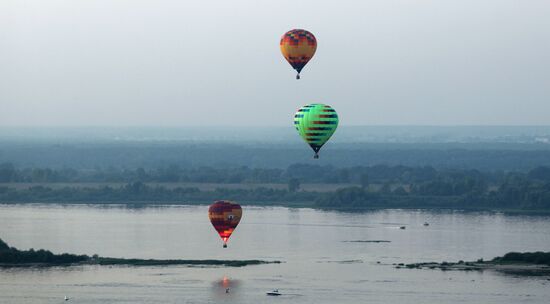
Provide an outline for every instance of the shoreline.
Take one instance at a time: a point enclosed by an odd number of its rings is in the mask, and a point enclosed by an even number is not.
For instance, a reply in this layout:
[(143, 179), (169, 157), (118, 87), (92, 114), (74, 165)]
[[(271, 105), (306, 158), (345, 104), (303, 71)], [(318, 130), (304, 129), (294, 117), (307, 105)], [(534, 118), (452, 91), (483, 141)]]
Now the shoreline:
[(34, 250), (35, 249), (21, 250), (10, 246), (0, 238), (0, 269), (5, 268), (33, 268), (83, 266), (87, 265), (110, 266), (171, 266), (178, 265), (204, 267), (210, 266), (233, 267), (240, 267), (252, 265), (269, 264), (280, 264), (282, 261), (246, 260), (218, 260), (214, 259), (194, 260), (170, 259), (146, 259), (101, 257), (97, 255), (89, 256), (64, 253), (60, 254), (55, 254), (50, 251), (42, 249)]
[(489, 261), (484, 261), (480, 259), (476, 261), (440, 262), (428, 262), (404, 264), (406, 263), (392, 264), (397, 269), (425, 269), (447, 271), (487, 271), (485, 270), (497, 271), (505, 273), (526, 276), (550, 276), (550, 252), (542, 252), (510, 252), (501, 257), (496, 257)]
[[(379, 207), (353, 208), (329, 208), (316, 206), (314, 202), (256, 202), (238, 201), (244, 207), (277, 207), (286, 208), (307, 209), (348, 213), (358, 213), (388, 210), (418, 211), (441, 212), (481, 213), (486, 213), (512, 215), (550, 216), (550, 210), (535, 210), (513, 209), (463, 208), (437, 207), (401, 207), (397, 206)], [(118, 201), (71, 201), (63, 202), (41, 201), (26, 202), (22, 201), (0, 202), (0, 206), (30, 205), (43, 206), (68, 206), (115, 207), (146, 208), (171, 207), (180, 206), (209, 206), (213, 201), (206, 200), (202, 200), (195, 203), (174, 201), (160, 201), (157, 203), (149, 201), (133, 201), (125, 203)]]
[(255, 265), (274, 264), (278, 264), (282, 263), (281, 261), (247, 260), (168, 260), (146, 259), (134, 259), (112, 258), (97, 258), (99, 259), (72, 263), (43, 263), (39, 262), (35, 263), (0, 263), (0, 269), (11, 268), (39, 268), (62, 267), (91, 266), (127, 266), (131, 267), (164, 266), (217, 267), (242, 267)]
[(398, 265), (394, 268), (401, 269), (424, 269), (446, 271), (496, 271), (511, 274), (525, 276), (550, 276), (550, 266), (543, 265), (525, 264), (517, 263), (505, 264), (483, 263), (474, 263), (467, 265), (460, 265), (453, 263), (446, 265), (442, 265), (442, 263), (432, 262), (423, 263), (405, 264), (402, 266)]

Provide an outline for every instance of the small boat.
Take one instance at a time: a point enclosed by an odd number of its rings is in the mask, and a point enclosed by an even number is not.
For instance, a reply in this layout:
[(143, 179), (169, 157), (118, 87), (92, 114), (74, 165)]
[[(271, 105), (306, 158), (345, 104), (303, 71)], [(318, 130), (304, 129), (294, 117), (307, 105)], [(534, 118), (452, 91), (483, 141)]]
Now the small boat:
[(430, 223), (426, 222), (422, 225), (427, 226), (429, 226), (429, 224)]
[(279, 289), (275, 289), (275, 290), (265, 293), (269, 296), (279, 296), (282, 294), (277, 290)]
[(65, 301), (69, 301), (69, 297), (65, 296), (64, 299)]
[(404, 226), (400, 226), (399, 229), (404, 230), (407, 228)]

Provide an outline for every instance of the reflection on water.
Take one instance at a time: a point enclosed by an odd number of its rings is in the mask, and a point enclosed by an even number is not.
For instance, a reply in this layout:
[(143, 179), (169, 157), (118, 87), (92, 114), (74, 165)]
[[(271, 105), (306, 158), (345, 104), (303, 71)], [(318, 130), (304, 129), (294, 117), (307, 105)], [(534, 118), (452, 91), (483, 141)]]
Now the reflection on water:
[(222, 279), (216, 280), (212, 283), (212, 288), (211, 290), (213, 295), (218, 298), (233, 297), (238, 296), (240, 291), (239, 288), (240, 282), (236, 279), (232, 279), (228, 276), (224, 275)]
[[(213, 267), (109, 267), (87, 266), (41, 269), (0, 269), (0, 303), (58, 303), (67, 294), (76, 303), (271, 303), (275, 300), (279, 303), (465, 303), (547, 303), (550, 292), (546, 278), (529, 278), (493, 272), (453, 272), (392, 268), (392, 263), (488, 259), (512, 251), (550, 251), (550, 222), (548, 217), (505, 216), (501, 214), (386, 210), (355, 214), (300, 209), (245, 207), (242, 221), (232, 237), (231, 246), (223, 250), (219, 245), (219, 238), (207, 217), (207, 206), (188, 206), (141, 208), (78, 206), (0, 205), (0, 237), (13, 246), (23, 249), (44, 248), (57, 252), (81, 253), (115, 257), (205, 259), (252, 259), (281, 260), (285, 263), (235, 268)], [(284, 295), (276, 298), (267, 297), (266, 292), (278, 288)]]

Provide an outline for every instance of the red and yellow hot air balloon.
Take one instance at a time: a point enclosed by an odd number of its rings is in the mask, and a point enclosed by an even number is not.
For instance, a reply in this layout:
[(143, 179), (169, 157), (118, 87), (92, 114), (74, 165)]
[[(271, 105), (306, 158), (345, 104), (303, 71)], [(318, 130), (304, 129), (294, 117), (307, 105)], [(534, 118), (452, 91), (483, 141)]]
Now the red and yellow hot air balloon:
[(300, 79), (300, 72), (313, 56), (315, 53), (317, 46), (317, 42), (315, 36), (307, 30), (299, 29), (294, 29), (285, 33), (280, 40), (280, 48), (284, 57), (297, 72), (296, 79)]
[(223, 247), (226, 248), (228, 240), (239, 223), (242, 216), (242, 209), (240, 205), (233, 202), (229, 201), (220, 200), (215, 202), (214, 204), (210, 205), (208, 213), (209, 219), (223, 241), (224, 243)]

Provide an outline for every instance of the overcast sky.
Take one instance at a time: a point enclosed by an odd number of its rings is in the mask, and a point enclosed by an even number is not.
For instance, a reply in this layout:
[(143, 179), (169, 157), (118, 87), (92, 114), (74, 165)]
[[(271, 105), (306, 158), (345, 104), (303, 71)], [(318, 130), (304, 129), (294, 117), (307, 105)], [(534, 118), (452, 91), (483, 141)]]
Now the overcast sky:
[[(0, 5), (0, 126), (192, 126), (199, 125), (282, 126), (291, 125), (294, 112), (301, 105), (314, 102), (328, 103), (336, 109), (344, 125), (550, 125), (550, 0), (524, 0), (342, 1), (313, 1), (204, 0), (190, 1), (88, 0), (45, 1), (1, 0)], [(292, 28), (304, 28), (314, 33), (318, 41), (317, 53), (303, 71), (301, 80), (295, 80), (295, 73), (281, 55), (278, 44), (281, 35)]]

